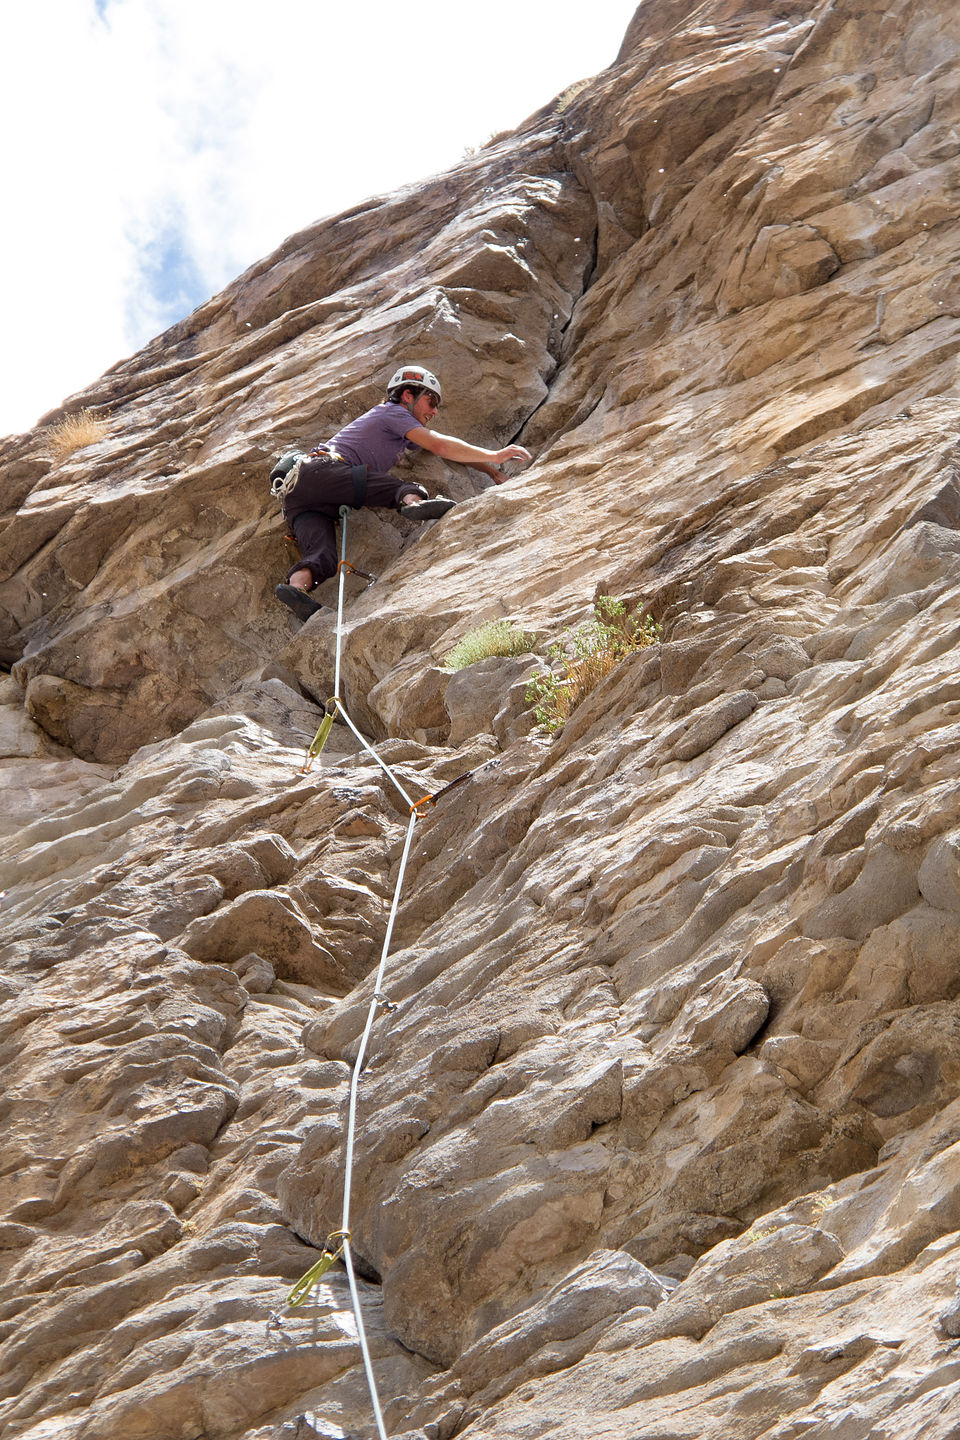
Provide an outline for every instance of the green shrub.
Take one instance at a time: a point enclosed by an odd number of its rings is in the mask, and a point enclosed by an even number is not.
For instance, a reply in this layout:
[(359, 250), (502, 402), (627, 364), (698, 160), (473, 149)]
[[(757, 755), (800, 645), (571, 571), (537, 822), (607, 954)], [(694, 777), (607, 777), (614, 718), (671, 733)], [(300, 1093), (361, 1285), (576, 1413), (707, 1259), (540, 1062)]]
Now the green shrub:
[(478, 661), (496, 656), (515, 656), (531, 652), (536, 642), (536, 635), (521, 629), (504, 620), (487, 622), (467, 634), (444, 658), (446, 669), (459, 670)]
[(535, 677), (527, 688), (526, 702), (536, 704), (535, 715), (537, 722), (552, 732), (560, 730), (573, 711), (600, 683), (626, 655), (659, 642), (661, 630), (649, 615), (627, 613), (625, 603), (603, 595), (595, 604), (593, 618), (572, 632), (568, 632), (548, 648), (548, 658), (560, 667), (551, 674)]

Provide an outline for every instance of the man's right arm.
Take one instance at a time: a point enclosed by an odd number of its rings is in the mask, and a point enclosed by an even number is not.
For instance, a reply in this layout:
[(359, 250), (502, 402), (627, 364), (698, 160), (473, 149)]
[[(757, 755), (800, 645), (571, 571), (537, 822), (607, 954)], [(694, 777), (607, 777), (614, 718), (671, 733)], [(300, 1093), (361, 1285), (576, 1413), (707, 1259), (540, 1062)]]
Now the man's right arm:
[(498, 476), (492, 472), (490, 467), (500, 465), (510, 460), (520, 460), (527, 463), (533, 458), (523, 446), (511, 445), (495, 451), (472, 445), (458, 438), (435, 433), (421, 426), (415, 426), (406, 433), (406, 438), (417, 446), (446, 460), (475, 466), (484, 470), (496, 481)]

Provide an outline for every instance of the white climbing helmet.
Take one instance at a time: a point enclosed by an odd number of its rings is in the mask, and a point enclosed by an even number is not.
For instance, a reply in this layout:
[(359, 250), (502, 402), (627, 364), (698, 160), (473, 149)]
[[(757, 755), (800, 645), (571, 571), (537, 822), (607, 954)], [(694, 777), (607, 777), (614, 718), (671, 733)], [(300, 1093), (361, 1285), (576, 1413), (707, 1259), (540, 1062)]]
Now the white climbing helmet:
[(397, 391), (409, 387), (426, 389), (435, 393), (438, 399), (442, 399), (442, 392), (440, 384), (435, 375), (423, 366), (414, 364), (400, 366), (395, 372), (387, 385), (387, 396), (391, 396)]

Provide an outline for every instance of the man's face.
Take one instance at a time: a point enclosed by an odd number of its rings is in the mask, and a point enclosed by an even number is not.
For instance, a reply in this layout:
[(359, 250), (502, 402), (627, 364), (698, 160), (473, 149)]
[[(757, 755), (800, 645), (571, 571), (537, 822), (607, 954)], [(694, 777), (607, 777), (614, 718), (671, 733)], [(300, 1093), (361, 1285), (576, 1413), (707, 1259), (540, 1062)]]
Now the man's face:
[(435, 416), (439, 407), (436, 396), (426, 390), (415, 399), (413, 406), (412, 414), (421, 426), (427, 426)]

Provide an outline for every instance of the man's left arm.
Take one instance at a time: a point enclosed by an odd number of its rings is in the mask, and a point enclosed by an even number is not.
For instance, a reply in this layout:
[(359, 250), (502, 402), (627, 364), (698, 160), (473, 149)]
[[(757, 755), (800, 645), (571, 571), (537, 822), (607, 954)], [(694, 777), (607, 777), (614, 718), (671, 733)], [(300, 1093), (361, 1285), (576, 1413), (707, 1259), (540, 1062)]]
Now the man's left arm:
[(508, 478), (499, 467), (493, 464), (483, 463), (475, 463), (472, 468), (480, 470), (487, 474), (496, 484), (501, 484)]

